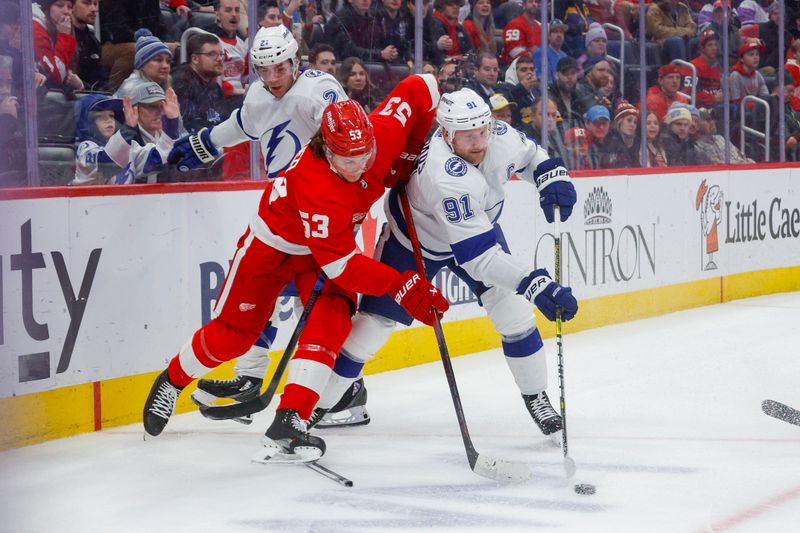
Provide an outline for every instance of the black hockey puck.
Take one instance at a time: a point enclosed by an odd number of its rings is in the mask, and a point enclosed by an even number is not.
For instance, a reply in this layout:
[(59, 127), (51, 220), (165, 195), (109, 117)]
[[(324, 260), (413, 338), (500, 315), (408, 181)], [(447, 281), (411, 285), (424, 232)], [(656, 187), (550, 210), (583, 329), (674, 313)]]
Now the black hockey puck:
[(596, 487), (591, 484), (574, 484), (574, 490), (577, 494), (588, 495), (592, 495), (596, 493)]

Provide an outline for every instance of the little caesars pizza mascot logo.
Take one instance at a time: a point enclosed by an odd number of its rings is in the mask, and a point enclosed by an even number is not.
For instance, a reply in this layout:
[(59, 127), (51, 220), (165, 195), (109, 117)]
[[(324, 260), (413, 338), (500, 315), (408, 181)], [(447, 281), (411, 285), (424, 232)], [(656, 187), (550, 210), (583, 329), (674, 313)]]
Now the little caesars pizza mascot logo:
[(701, 236), (702, 271), (716, 270), (718, 268), (714, 260), (714, 255), (719, 249), (718, 227), (721, 221), (721, 207), (723, 200), (723, 193), (719, 186), (715, 185), (709, 186), (704, 178), (697, 191), (695, 201), (695, 209), (700, 212)]

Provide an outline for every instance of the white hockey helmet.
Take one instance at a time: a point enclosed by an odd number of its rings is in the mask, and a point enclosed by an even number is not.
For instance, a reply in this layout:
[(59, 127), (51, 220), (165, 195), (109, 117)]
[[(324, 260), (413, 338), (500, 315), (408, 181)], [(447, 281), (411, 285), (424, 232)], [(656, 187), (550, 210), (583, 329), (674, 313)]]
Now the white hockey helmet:
[(453, 150), (452, 140), (456, 131), (475, 129), (492, 124), (492, 116), (490, 107), (476, 92), (468, 88), (463, 88), (456, 91), (442, 95), (436, 112), (436, 119), (443, 131), (443, 137), (448, 146)]
[(268, 28), (263, 28), (259, 29), (254, 39), (252, 47), (250, 51), (250, 61), (254, 68), (264, 67), (281, 63), (286, 60), (291, 60), (294, 68), (297, 69), (299, 65), (297, 60), (298, 44), (290, 30), (281, 24), (281, 25)]

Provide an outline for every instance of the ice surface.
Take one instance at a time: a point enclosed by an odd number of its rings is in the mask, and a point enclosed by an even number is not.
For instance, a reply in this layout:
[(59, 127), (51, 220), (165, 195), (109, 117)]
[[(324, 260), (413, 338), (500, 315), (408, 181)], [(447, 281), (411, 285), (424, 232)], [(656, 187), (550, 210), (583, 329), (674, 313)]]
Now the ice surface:
[[(367, 377), (372, 424), (356, 428), (319, 431), (329, 448), (321, 463), (352, 479), (356, 486), (346, 489), (302, 466), (257, 465), (249, 462), (273, 413), (258, 413), (254, 425), (209, 421), (194, 413), (174, 417), (160, 438), (144, 442), (139, 424), (0, 453), (0, 532), (122, 532), (137, 531), (206, 532), (502, 531), (619, 532), (795, 532), (800, 514), (800, 428), (763, 415), (760, 405), (766, 397), (800, 407), (800, 293), (788, 293), (733, 302), (565, 336), (564, 340), (570, 451), (577, 464), (576, 477), (565, 481), (560, 450), (538, 432), (525, 409), (499, 349), (453, 360), (469, 427), (477, 450), (494, 458), (528, 463), (535, 475), (524, 483), (502, 484), (475, 475), (469, 468), (440, 362)], [(554, 343), (548, 342), (551, 399), (558, 398)], [(573, 483), (595, 483), (597, 495), (575, 495)]]

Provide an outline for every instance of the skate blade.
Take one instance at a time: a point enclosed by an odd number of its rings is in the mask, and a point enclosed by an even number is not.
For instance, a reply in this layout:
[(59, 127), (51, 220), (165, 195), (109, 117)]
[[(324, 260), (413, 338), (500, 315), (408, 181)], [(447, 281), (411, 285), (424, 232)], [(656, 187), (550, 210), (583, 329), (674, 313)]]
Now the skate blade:
[[(191, 399), (194, 404), (198, 406), (215, 407), (223, 405), (229, 405), (236, 402), (229, 402), (225, 404), (221, 404), (216, 401), (221, 399), (201, 389), (197, 389), (191, 394)], [(230, 420), (246, 425), (250, 425), (253, 421), (252, 416), (248, 415), (244, 417), (230, 418)]]
[(357, 407), (334, 413), (328, 413), (313, 427), (321, 429), (365, 425), (369, 424), (370, 420), (369, 414), (364, 407)]
[(289, 452), (282, 446), (265, 437), (262, 443), (262, 448), (256, 451), (251, 457), (251, 462), (262, 464), (301, 464), (313, 462), (318, 460), (322, 457), (322, 453), (320, 449), (315, 447), (305, 447), (301, 446), (295, 447), (293, 452)]

